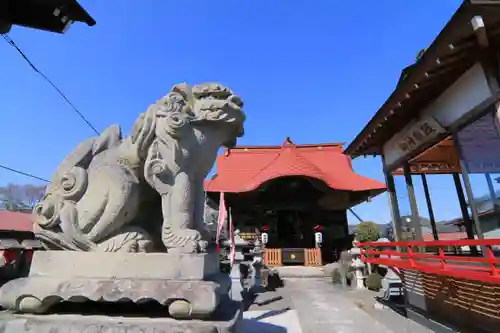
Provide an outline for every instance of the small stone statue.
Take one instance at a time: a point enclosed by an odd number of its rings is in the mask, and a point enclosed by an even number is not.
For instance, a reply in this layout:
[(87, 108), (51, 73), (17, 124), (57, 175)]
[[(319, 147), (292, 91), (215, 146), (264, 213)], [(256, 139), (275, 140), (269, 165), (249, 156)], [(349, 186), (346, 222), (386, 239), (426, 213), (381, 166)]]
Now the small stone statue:
[[(210, 240), (204, 225), (204, 210), (205, 202), (203, 182), (214, 163), (218, 150), (221, 146), (232, 147), (243, 133), (244, 116), (241, 99), (229, 89), (217, 84), (208, 83), (192, 87), (185, 84), (175, 85), (170, 93), (149, 107), (136, 121), (131, 136), (122, 137), (120, 127), (116, 125), (109, 126), (100, 136), (91, 138), (81, 143), (62, 163), (54, 174), (42, 200), (34, 209), (36, 222), (35, 232), (47, 249), (82, 251), (127, 252), (154, 252), (166, 250), (187, 253), (205, 252)], [(154, 205), (144, 199), (156, 195), (162, 204)], [(161, 242), (155, 241), (153, 235), (161, 234)], [(156, 217), (150, 217), (153, 210), (160, 212)]]

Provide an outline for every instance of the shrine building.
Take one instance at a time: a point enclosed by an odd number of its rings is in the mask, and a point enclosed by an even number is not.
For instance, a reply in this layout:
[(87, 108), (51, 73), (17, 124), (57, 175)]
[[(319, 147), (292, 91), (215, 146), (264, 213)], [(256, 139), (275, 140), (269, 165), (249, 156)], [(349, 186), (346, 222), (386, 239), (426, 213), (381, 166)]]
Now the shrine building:
[[(403, 69), (393, 92), (371, 118), (345, 151), (350, 157), (378, 156), (382, 159), (393, 223), (397, 243), (386, 245), (400, 248), (400, 256), (393, 251), (390, 258), (365, 259), (372, 263), (398, 268), (405, 290), (407, 317), (425, 319), (428, 325), (440, 320), (458, 327), (460, 331), (480, 332), (497, 332), (500, 324), (500, 278), (498, 273), (500, 250), (500, 120), (500, 1), (464, 0), (460, 6), (429, 47), (419, 52), (416, 61)], [(439, 220), (435, 215), (450, 213), (450, 203), (459, 209), (452, 213), (457, 217), (447, 222), (461, 227), (463, 232), (454, 239), (443, 239), (436, 228)], [(421, 231), (421, 212), (429, 217), (435, 241), (425, 241)], [(455, 185), (444, 192), (440, 186), (430, 187), (427, 179)], [(425, 202), (418, 204), (415, 186), (422, 186)], [(411, 228), (407, 231), (401, 217), (409, 213)], [(432, 267), (429, 262), (438, 258), (440, 264)], [(418, 244), (417, 254), (406, 255)], [(400, 266), (406, 261), (407, 267)]]
[[(347, 210), (352, 207), (384, 192), (385, 184), (362, 176), (353, 171), (350, 157), (343, 154), (343, 147), (342, 143), (308, 144), (296, 145), (288, 137), (281, 146), (238, 146), (226, 151), (216, 159), (216, 174), (205, 182), (205, 189), (209, 198), (218, 203), (221, 191), (224, 195), (226, 205), (231, 211), (231, 217), (241, 238), (251, 239), (257, 237), (263, 232), (268, 233), (268, 242), (266, 246), (267, 265), (318, 265), (336, 260), (340, 251), (352, 244), (348, 233)], [(321, 231), (323, 240), (321, 246), (317, 246), (314, 235)]]

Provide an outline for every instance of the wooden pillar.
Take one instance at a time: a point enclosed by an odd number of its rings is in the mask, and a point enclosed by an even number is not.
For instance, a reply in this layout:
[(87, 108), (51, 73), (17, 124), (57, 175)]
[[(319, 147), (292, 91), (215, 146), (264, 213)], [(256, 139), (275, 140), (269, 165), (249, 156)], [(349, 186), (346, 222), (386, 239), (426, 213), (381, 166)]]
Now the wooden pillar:
[[(454, 173), (452, 174), (456, 189), (459, 202), (463, 220), (467, 235), (467, 239), (474, 239), (474, 227), (468, 211), (467, 205), (461, 182), (460, 177), (458, 173)], [(478, 255), (477, 246), (470, 246), (470, 252), (474, 255)]]
[[(401, 224), (401, 219), (395, 187), (394, 176), (390, 172), (385, 170), (385, 162), (384, 165), (384, 173), (387, 189), (389, 204), (391, 211), (392, 225), (394, 237), (397, 242), (403, 241), (402, 235)], [(382, 158), (383, 161), (385, 160)]]
[(468, 211), (468, 208), (460, 178), (458, 173), (454, 173), (452, 174), (454, 181), (455, 185), (459, 202), (463, 220), (467, 234), (468, 239), (474, 239), (474, 227)]
[(404, 166), (404, 175), (406, 182), (412, 217), (411, 225), (414, 230), (415, 228), (415, 241), (423, 241), (422, 233), (421, 228), (420, 217), (416, 200), (413, 183), (409, 165), (407, 162)]
[(479, 239), (484, 239), (480, 224), (479, 218), (477, 212), (474, 202), (474, 197), (472, 189), (469, 175), (467, 169), (467, 165), (463, 157), (462, 151), (461, 151), (458, 138), (456, 132), (453, 135), (453, 140), (456, 148), (459, 154), (460, 163), (460, 167), (462, 171), (462, 175), (464, 183), (465, 188), (465, 192), (471, 209), (470, 209), (472, 216), (472, 220), (474, 225), (475, 233)]
[(489, 192), (490, 196), (491, 199), (495, 210), (498, 210), (497, 198), (494, 187), (492, 179), (490, 173), (485, 173), (485, 176)]
[(422, 182), (426, 199), (431, 226), (434, 240), (439, 240), (438, 232), (437, 230), (435, 218), (431, 200), (430, 196), (430, 192), (428, 186), (427, 179), (425, 174), (421, 174)]

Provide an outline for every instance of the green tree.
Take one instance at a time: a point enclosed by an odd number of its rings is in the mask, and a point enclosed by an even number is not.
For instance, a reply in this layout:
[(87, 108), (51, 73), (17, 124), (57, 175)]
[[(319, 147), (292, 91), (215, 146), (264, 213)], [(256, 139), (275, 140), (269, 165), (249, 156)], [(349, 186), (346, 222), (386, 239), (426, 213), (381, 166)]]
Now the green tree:
[(360, 242), (372, 242), (377, 241), (380, 237), (380, 230), (379, 226), (375, 223), (370, 221), (366, 221), (360, 223), (356, 226), (355, 235), (357, 241)]

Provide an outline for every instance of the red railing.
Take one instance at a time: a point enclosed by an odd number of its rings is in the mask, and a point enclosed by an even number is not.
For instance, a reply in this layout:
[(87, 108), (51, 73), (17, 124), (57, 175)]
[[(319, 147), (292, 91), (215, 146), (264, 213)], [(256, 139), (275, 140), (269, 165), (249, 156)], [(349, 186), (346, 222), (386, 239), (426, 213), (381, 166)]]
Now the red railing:
[[(449, 276), (457, 278), (479, 281), (492, 284), (500, 284), (500, 259), (496, 256), (492, 246), (500, 246), (500, 239), (486, 239), (482, 240), (429, 241), (419, 242), (369, 242), (356, 244), (361, 248), (361, 259), (366, 262), (388, 266), (394, 268), (420, 271), (426, 273)], [(449, 254), (443, 249), (451, 247), (481, 247), (477, 250), (481, 253), (478, 256)], [(433, 247), (435, 250), (429, 251), (428, 247)], [(397, 248), (401, 249), (398, 251), (388, 248)]]

